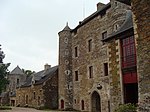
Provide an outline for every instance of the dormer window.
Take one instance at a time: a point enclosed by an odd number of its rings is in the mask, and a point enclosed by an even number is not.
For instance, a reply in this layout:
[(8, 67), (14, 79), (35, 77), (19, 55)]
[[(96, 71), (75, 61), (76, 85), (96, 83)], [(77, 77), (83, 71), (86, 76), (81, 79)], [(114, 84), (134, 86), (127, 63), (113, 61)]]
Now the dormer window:
[(116, 32), (118, 30), (119, 26), (120, 25), (116, 24), (114, 26), (114, 31)]
[(107, 37), (107, 31), (106, 31), (102, 33), (102, 39), (106, 39)]
[(77, 29), (75, 29), (73, 33), (74, 33), (75, 36), (77, 33)]
[(102, 13), (100, 15), (102, 19), (106, 14), (106, 11), (102, 11), (104, 12), (100, 12)]

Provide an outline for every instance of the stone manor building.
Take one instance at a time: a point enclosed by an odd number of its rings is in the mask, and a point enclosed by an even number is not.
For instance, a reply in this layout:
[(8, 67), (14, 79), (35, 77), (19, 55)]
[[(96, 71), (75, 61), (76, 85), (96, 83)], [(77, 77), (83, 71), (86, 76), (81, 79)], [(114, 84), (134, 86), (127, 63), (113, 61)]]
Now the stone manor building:
[(82, 111), (97, 112), (113, 112), (115, 108), (122, 104), (127, 103), (131, 103), (135, 104), (138, 103), (138, 85), (137, 70), (136, 47), (133, 26), (131, 7), (128, 5), (119, 2), (115, 0), (110, 0), (110, 3), (106, 4), (98, 3), (97, 6), (97, 11), (92, 14), (79, 23), (79, 25), (73, 29), (69, 28), (68, 23), (63, 30), (58, 33), (59, 35), (59, 109), (74, 109)]

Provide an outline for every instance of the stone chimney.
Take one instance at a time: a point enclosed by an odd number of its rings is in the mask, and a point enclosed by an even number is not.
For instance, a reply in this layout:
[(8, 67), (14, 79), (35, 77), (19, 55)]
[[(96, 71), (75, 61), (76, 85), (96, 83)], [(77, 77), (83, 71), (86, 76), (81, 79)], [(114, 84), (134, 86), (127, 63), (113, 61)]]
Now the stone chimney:
[(98, 3), (97, 4), (97, 10), (100, 10), (106, 5), (100, 2)]
[(46, 70), (52, 67), (50, 66), (52, 65), (50, 65), (46, 63), (44, 66), (44, 70)]

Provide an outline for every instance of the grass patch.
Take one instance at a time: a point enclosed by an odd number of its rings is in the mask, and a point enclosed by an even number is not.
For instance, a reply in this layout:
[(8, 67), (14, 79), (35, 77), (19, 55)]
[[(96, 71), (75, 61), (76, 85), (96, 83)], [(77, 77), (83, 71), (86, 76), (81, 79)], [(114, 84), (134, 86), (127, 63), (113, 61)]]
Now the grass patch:
[(0, 106), (0, 110), (10, 110), (13, 109), (9, 106)]

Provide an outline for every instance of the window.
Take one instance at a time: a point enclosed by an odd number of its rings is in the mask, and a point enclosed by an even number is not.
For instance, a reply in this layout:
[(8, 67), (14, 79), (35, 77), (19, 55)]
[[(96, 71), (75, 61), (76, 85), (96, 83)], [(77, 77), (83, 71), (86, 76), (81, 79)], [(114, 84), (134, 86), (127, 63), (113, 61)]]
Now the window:
[(19, 85), (19, 79), (17, 79), (17, 85)]
[(33, 99), (36, 99), (36, 96), (34, 91), (33, 95)]
[(92, 39), (88, 40), (88, 51), (89, 53), (92, 49)]
[(108, 112), (111, 112), (110, 107), (110, 101), (108, 101)]
[(28, 104), (28, 95), (26, 95), (26, 104)]
[(79, 48), (75, 47), (75, 57), (78, 57), (78, 49)]
[(73, 33), (74, 33), (75, 36), (77, 33), (77, 29), (75, 29)]
[(118, 6), (118, 2), (116, 1), (114, 3), (116, 8)]
[(82, 100), (81, 103), (81, 109), (84, 110), (84, 100)]
[(120, 25), (116, 24), (114, 26), (114, 31), (116, 32), (118, 30), (119, 26)]
[(75, 81), (78, 81), (78, 71), (75, 71)]
[(74, 99), (74, 104), (76, 104), (76, 99)]
[(101, 12), (100, 16), (101, 14), (101, 18), (102, 18), (106, 15), (106, 11), (102, 11), (104, 12)]
[(122, 40), (122, 45), (121, 43), (122, 49), (122, 65), (123, 67), (132, 66), (136, 64), (136, 54), (135, 45), (134, 36), (130, 36), (130, 37), (123, 39)]
[(104, 76), (108, 76), (108, 63), (104, 63)]
[(93, 78), (93, 66), (90, 66), (89, 69), (89, 78)]
[(107, 31), (106, 31), (102, 33), (102, 39), (106, 39), (107, 37)]

